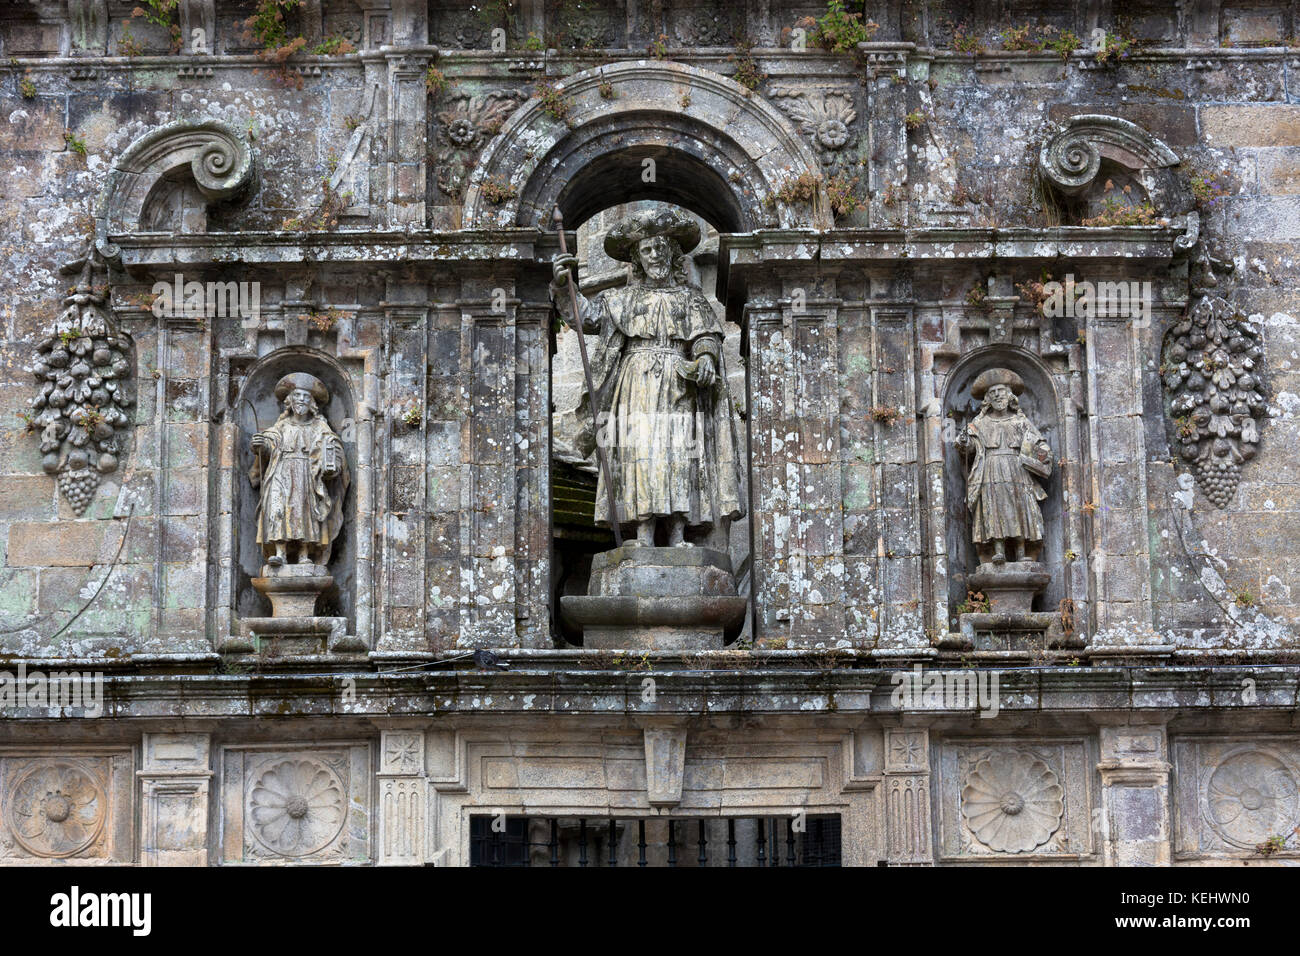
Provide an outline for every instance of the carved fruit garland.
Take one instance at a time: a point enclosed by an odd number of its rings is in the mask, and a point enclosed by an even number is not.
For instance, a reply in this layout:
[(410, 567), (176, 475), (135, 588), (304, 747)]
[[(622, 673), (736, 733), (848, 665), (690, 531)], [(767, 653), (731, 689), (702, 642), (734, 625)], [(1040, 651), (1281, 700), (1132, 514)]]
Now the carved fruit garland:
[(1259, 372), (1264, 354), (1260, 333), (1221, 296), (1204, 295), (1193, 304), (1187, 316), (1166, 333), (1160, 368), (1172, 421), (1174, 449), (1194, 470), (1202, 490), (1214, 505), (1224, 509), (1234, 496), (1244, 462), (1255, 457), (1259, 440), (1258, 419), (1266, 415), (1267, 403)]
[(31, 427), (39, 431), (43, 471), (57, 477), (60, 489), (78, 516), (85, 512), (102, 477), (118, 469), (134, 399), (131, 393), (132, 345), (130, 339), (116, 328), (106, 307), (107, 286), (92, 287), (93, 262), (98, 251), (93, 251), (75, 266), (83, 266), (78, 283), (64, 299), (63, 308), (50, 333), (38, 344), (33, 370), (40, 391), (31, 401)]

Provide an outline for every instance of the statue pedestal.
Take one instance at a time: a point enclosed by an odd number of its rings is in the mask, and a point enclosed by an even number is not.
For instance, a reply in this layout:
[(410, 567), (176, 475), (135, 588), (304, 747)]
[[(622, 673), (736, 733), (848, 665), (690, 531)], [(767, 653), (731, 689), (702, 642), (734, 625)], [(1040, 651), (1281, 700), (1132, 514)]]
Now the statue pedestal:
[(728, 632), (741, 626), (747, 609), (748, 599), (737, 596), (730, 559), (725, 553), (710, 548), (644, 547), (626, 545), (594, 556), (588, 595), (561, 597), (561, 612), (566, 623), (583, 631), (584, 648), (618, 649), (699, 650), (722, 649)]
[(1050, 580), (1050, 575), (1042, 564), (1032, 561), (1019, 561), (1002, 564), (982, 563), (968, 578), (968, 590), (983, 593), (989, 602), (990, 612), (996, 614), (1031, 613), (1033, 598), (1045, 589)]
[(272, 618), (314, 618), (316, 605), (320, 595), (333, 584), (333, 578), (320, 566), (313, 564), (288, 564), (275, 568), (263, 566), (263, 577), (253, 578), (251, 583), (255, 589), (267, 596), (272, 604)]
[(327, 654), (343, 654), (363, 652), (367, 649), (364, 641), (347, 634), (348, 618), (316, 615), (316, 608), (320, 595), (334, 584), (334, 580), (322, 567), (315, 565), (287, 564), (277, 568), (263, 566), (263, 576), (251, 579), (253, 586), (271, 600), (272, 617), (250, 617), (239, 620), (239, 635), (228, 639), (218, 648), (224, 653), (265, 653), (271, 658), (293, 659)]

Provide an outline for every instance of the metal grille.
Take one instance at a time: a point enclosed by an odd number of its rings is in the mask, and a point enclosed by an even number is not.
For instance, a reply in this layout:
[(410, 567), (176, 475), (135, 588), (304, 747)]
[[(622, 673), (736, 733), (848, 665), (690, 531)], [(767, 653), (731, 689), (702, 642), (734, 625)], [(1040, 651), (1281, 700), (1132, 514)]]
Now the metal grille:
[(548, 817), (472, 815), (470, 819), (470, 865), (491, 867), (562, 866), (637, 866), (704, 867), (708, 866), (833, 867), (841, 866), (841, 821), (838, 813), (796, 817), (626, 818)]

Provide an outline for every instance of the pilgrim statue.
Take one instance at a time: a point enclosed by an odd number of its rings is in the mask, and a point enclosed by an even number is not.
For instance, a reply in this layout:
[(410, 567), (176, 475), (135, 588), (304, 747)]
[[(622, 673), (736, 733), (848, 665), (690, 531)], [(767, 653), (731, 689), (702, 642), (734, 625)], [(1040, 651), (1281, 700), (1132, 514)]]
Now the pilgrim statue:
[(579, 317), (573, 316), (567, 285), (577, 258), (561, 253), (553, 259), (552, 298), (569, 326), (600, 336), (591, 361), (594, 396), (583, 397), (587, 410), (595, 408), (597, 429), (582, 436), (581, 454), (590, 455), (597, 440), (605, 445), (618, 516), (609, 516), (604, 473), (599, 474), (595, 502), (595, 523), (609, 527), (612, 520), (635, 526), (635, 540), (628, 543), (653, 548), (658, 524), (664, 523), (668, 546), (691, 547), (686, 532), (707, 534), (713, 546), (725, 549), (729, 523), (744, 514), (739, 446), (723, 361), (724, 327), (701, 291), (687, 280), (685, 257), (700, 241), (700, 229), (694, 221), (664, 209), (620, 220), (604, 238), (604, 250), (613, 258), (630, 264), (627, 285), (606, 290), (590, 299), (577, 294)]
[(1040, 503), (1048, 496), (1034, 477), (1047, 478), (1051, 473), (1050, 448), (1028, 417), (1020, 410), (1018, 396), (1024, 391), (1024, 382), (1015, 372), (1001, 367), (982, 371), (971, 386), (971, 395), (982, 403), (979, 412), (956, 440), (964, 456), (973, 452), (973, 460), (968, 474), (966, 499), (970, 517), (970, 526), (981, 564), (1006, 565), (1009, 550), (1014, 561), (1035, 561), (1045, 532)]
[(281, 377), (273, 393), (283, 405), (283, 412), (273, 425), (253, 437), (250, 443), (256, 457), (249, 477), (254, 488), (261, 488), (257, 514), (257, 538), (270, 568), (280, 568), (289, 560), (292, 547), (297, 565), (316, 565), (322, 568), (328, 563), (333, 541), (342, 526), (342, 504), (350, 480), (343, 445), (321, 411), (329, 401), (328, 391), (320, 380), (309, 374), (298, 372)]

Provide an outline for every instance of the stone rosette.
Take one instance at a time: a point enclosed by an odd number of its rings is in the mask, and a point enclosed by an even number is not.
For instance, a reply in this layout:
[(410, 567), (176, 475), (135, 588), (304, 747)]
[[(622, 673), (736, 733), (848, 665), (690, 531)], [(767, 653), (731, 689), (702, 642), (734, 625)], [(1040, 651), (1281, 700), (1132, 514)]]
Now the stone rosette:
[(1247, 750), (1228, 755), (1210, 772), (1206, 785), (1204, 811), (1208, 824), (1227, 844), (1252, 849), (1274, 837), (1289, 835), (1300, 823), (1300, 792), (1295, 775), (1277, 755), (1262, 750)]
[(1057, 775), (1046, 762), (1030, 753), (1015, 751), (997, 751), (978, 760), (967, 776), (961, 794), (961, 812), (971, 833), (982, 844), (992, 850), (1004, 853), (1023, 853), (1032, 851), (1047, 842), (1060, 827), (1064, 812), (1064, 792)]
[(94, 843), (103, 829), (107, 801), (103, 789), (91, 773), (76, 764), (57, 762), (31, 768), (18, 781), (7, 804), (5, 817), (13, 837), (28, 853), (44, 858), (66, 858), (82, 853)]
[(345, 789), (337, 773), (322, 762), (306, 758), (291, 758), (275, 763), (257, 775), (249, 793), (251, 831), (261, 845), (274, 854), (290, 857), (305, 856), (325, 848), (338, 836), (345, 818)]

